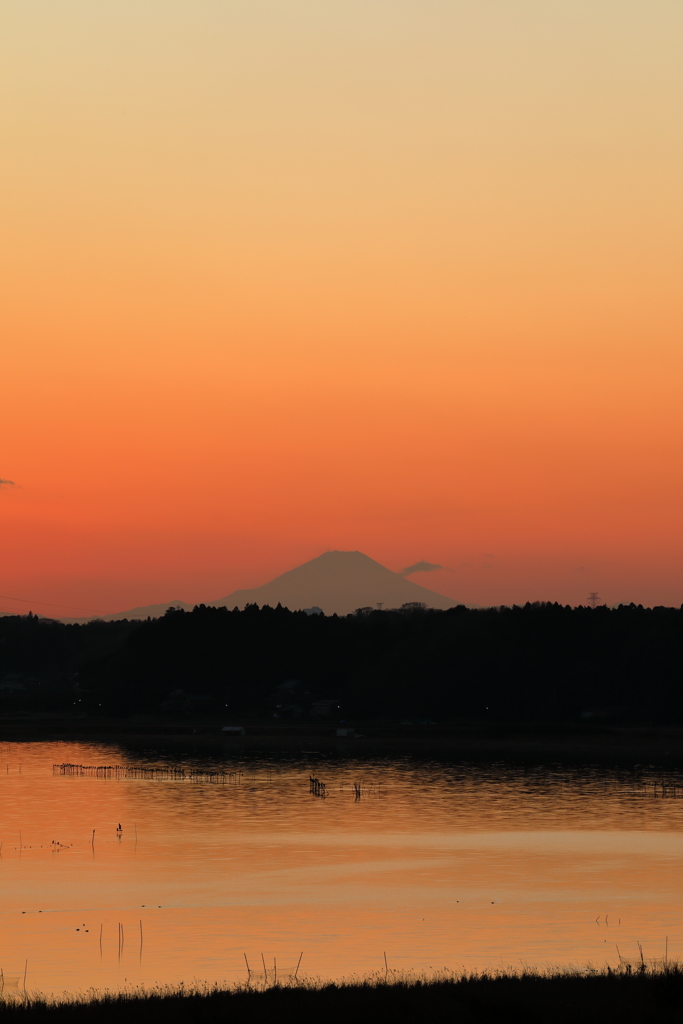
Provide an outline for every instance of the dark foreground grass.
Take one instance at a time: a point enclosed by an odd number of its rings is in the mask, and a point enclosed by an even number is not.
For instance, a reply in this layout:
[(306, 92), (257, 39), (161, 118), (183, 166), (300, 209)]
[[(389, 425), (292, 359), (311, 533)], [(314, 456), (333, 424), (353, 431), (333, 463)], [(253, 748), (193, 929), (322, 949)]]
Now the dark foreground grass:
[(339, 1024), (419, 1022), (423, 1024), (471, 1024), (518, 1022), (553, 1024), (636, 1024), (683, 1024), (683, 969), (676, 965), (650, 972), (534, 972), (469, 975), (435, 978), (374, 979), (330, 984), (300, 983), (257, 989), (246, 986), (235, 988), (160, 989), (119, 994), (94, 994), (73, 1000), (53, 1000), (20, 996), (0, 1001), (0, 1024), (139, 1024), (215, 1024)]

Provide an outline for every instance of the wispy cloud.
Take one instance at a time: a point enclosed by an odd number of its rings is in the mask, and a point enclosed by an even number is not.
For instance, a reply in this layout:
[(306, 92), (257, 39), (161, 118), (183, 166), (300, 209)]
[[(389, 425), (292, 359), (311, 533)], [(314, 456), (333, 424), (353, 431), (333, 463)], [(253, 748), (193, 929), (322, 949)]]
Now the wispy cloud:
[(14, 482), (14, 481), (9, 480), (0, 478), (0, 487), (9, 486), (16, 486)]
[(432, 572), (443, 568), (441, 565), (430, 563), (426, 561), (420, 561), (401, 570), (396, 574), (403, 576), (408, 576), (417, 572)]

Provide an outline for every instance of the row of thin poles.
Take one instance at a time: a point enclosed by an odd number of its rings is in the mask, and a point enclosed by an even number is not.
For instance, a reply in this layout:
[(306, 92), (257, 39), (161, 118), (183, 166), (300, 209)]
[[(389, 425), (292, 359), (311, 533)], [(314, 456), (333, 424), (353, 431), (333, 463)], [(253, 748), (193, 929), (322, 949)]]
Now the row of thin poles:
[(657, 799), (658, 795), (662, 798), (682, 798), (681, 787), (674, 783), (658, 782), (654, 781), (641, 783), (642, 787), (653, 787), (653, 797)]
[[(243, 953), (248, 974), (249, 982), (253, 976), (258, 978), (259, 972), (251, 970), (246, 953)], [(266, 965), (265, 956), (261, 952), (261, 957), (263, 968), (263, 973), (264, 981), (267, 982), (269, 969)], [(273, 961), (272, 975), (273, 977), (273, 983), (277, 985), (277, 962), (274, 956)], [(300, 954), (294, 974), (289, 976), (296, 980), (298, 973), (303, 955), (303, 950)]]
[[(362, 795), (375, 792), (379, 795), (381, 792), (381, 783), (366, 785), (362, 783), (353, 781), (352, 785), (355, 796), (355, 800), (360, 800)], [(327, 791), (326, 784), (314, 776), (309, 776), (309, 792), (314, 795), (324, 798), (327, 796)], [(344, 787), (344, 783), (339, 783), (340, 792)]]
[[(26, 985), (27, 973), (28, 961), (26, 958), (25, 963), (25, 967), (23, 977), (23, 991), (24, 999), (27, 999)], [(5, 985), (5, 981), (4, 970), (0, 967), (0, 995), (4, 995)]]
[(204, 769), (190, 770), (166, 767), (162, 768), (133, 765), (126, 766), (114, 765), (99, 766), (64, 763), (53, 765), (53, 775), (72, 776), (84, 776), (104, 778), (132, 778), (162, 780), (184, 780), (239, 785), (244, 773), (240, 771), (234, 772), (208, 771)]
[[(123, 955), (125, 943), (125, 933), (123, 924), (119, 921), (118, 926), (118, 961), (120, 962)], [(143, 949), (143, 930), (142, 919), (139, 922), (139, 956), (141, 961)], [(103, 927), (101, 924), (99, 939), (100, 955), (102, 958), (102, 943)]]

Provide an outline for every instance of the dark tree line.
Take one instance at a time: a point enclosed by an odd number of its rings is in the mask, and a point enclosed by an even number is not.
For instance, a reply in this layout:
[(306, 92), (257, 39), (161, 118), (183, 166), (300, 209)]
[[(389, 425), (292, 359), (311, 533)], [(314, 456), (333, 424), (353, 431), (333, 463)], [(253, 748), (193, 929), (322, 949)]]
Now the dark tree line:
[(120, 621), (108, 623), (96, 620), (86, 624), (66, 624), (29, 614), (25, 616), (0, 616), (0, 712), (29, 711), (73, 711), (78, 699), (75, 689), (78, 669), (88, 661), (101, 659), (121, 647), (129, 633), (140, 625), (136, 622)]
[(91, 714), (200, 713), (308, 718), (317, 699), (334, 699), (341, 705), (337, 717), (426, 720), (571, 721), (589, 715), (627, 722), (683, 722), (683, 610), (669, 607), (571, 608), (552, 603), (490, 609), (363, 611), (348, 617), (313, 615), (276, 608), (249, 606), (243, 611), (198, 606), (191, 612), (173, 610), (158, 620), (68, 625), (27, 617), (0, 618), (0, 685), (10, 675), (24, 685), (23, 695), (0, 689), (0, 708), (17, 701), (36, 709), (46, 700)]
[(551, 603), (512, 608), (384, 611), (332, 618), (253, 605), (242, 611), (199, 606), (190, 613), (179, 611), (137, 625), (101, 624), (101, 628), (119, 627), (108, 652), (83, 657), (76, 682), (79, 700), (88, 712), (120, 714), (189, 708), (256, 715), (307, 716), (318, 699), (338, 699), (341, 718), (428, 719), (575, 720), (588, 713), (626, 721), (683, 722), (683, 610), (668, 608), (570, 608)]

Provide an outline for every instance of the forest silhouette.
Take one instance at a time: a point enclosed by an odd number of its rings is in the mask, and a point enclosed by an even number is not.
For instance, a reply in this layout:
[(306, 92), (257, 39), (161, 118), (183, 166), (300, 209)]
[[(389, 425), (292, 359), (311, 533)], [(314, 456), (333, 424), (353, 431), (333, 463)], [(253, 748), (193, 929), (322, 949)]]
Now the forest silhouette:
[(326, 710), (336, 720), (542, 722), (605, 721), (637, 725), (683, 723), (683, 609), (628, 605), (613, 609), (537, 604), (476, 610), (461, 606), (443, 611), (410, 606), (394, 610), (361, 609), (345, 618), (251, 605), (242, 611), (197, 605), (192, 611), (170, 610), (161, 619), (73, 625), (27, 616), (0, 619), (0, 712), (47, 710), (120, 717), (136, 714), (196, 714), (306, 720)]

